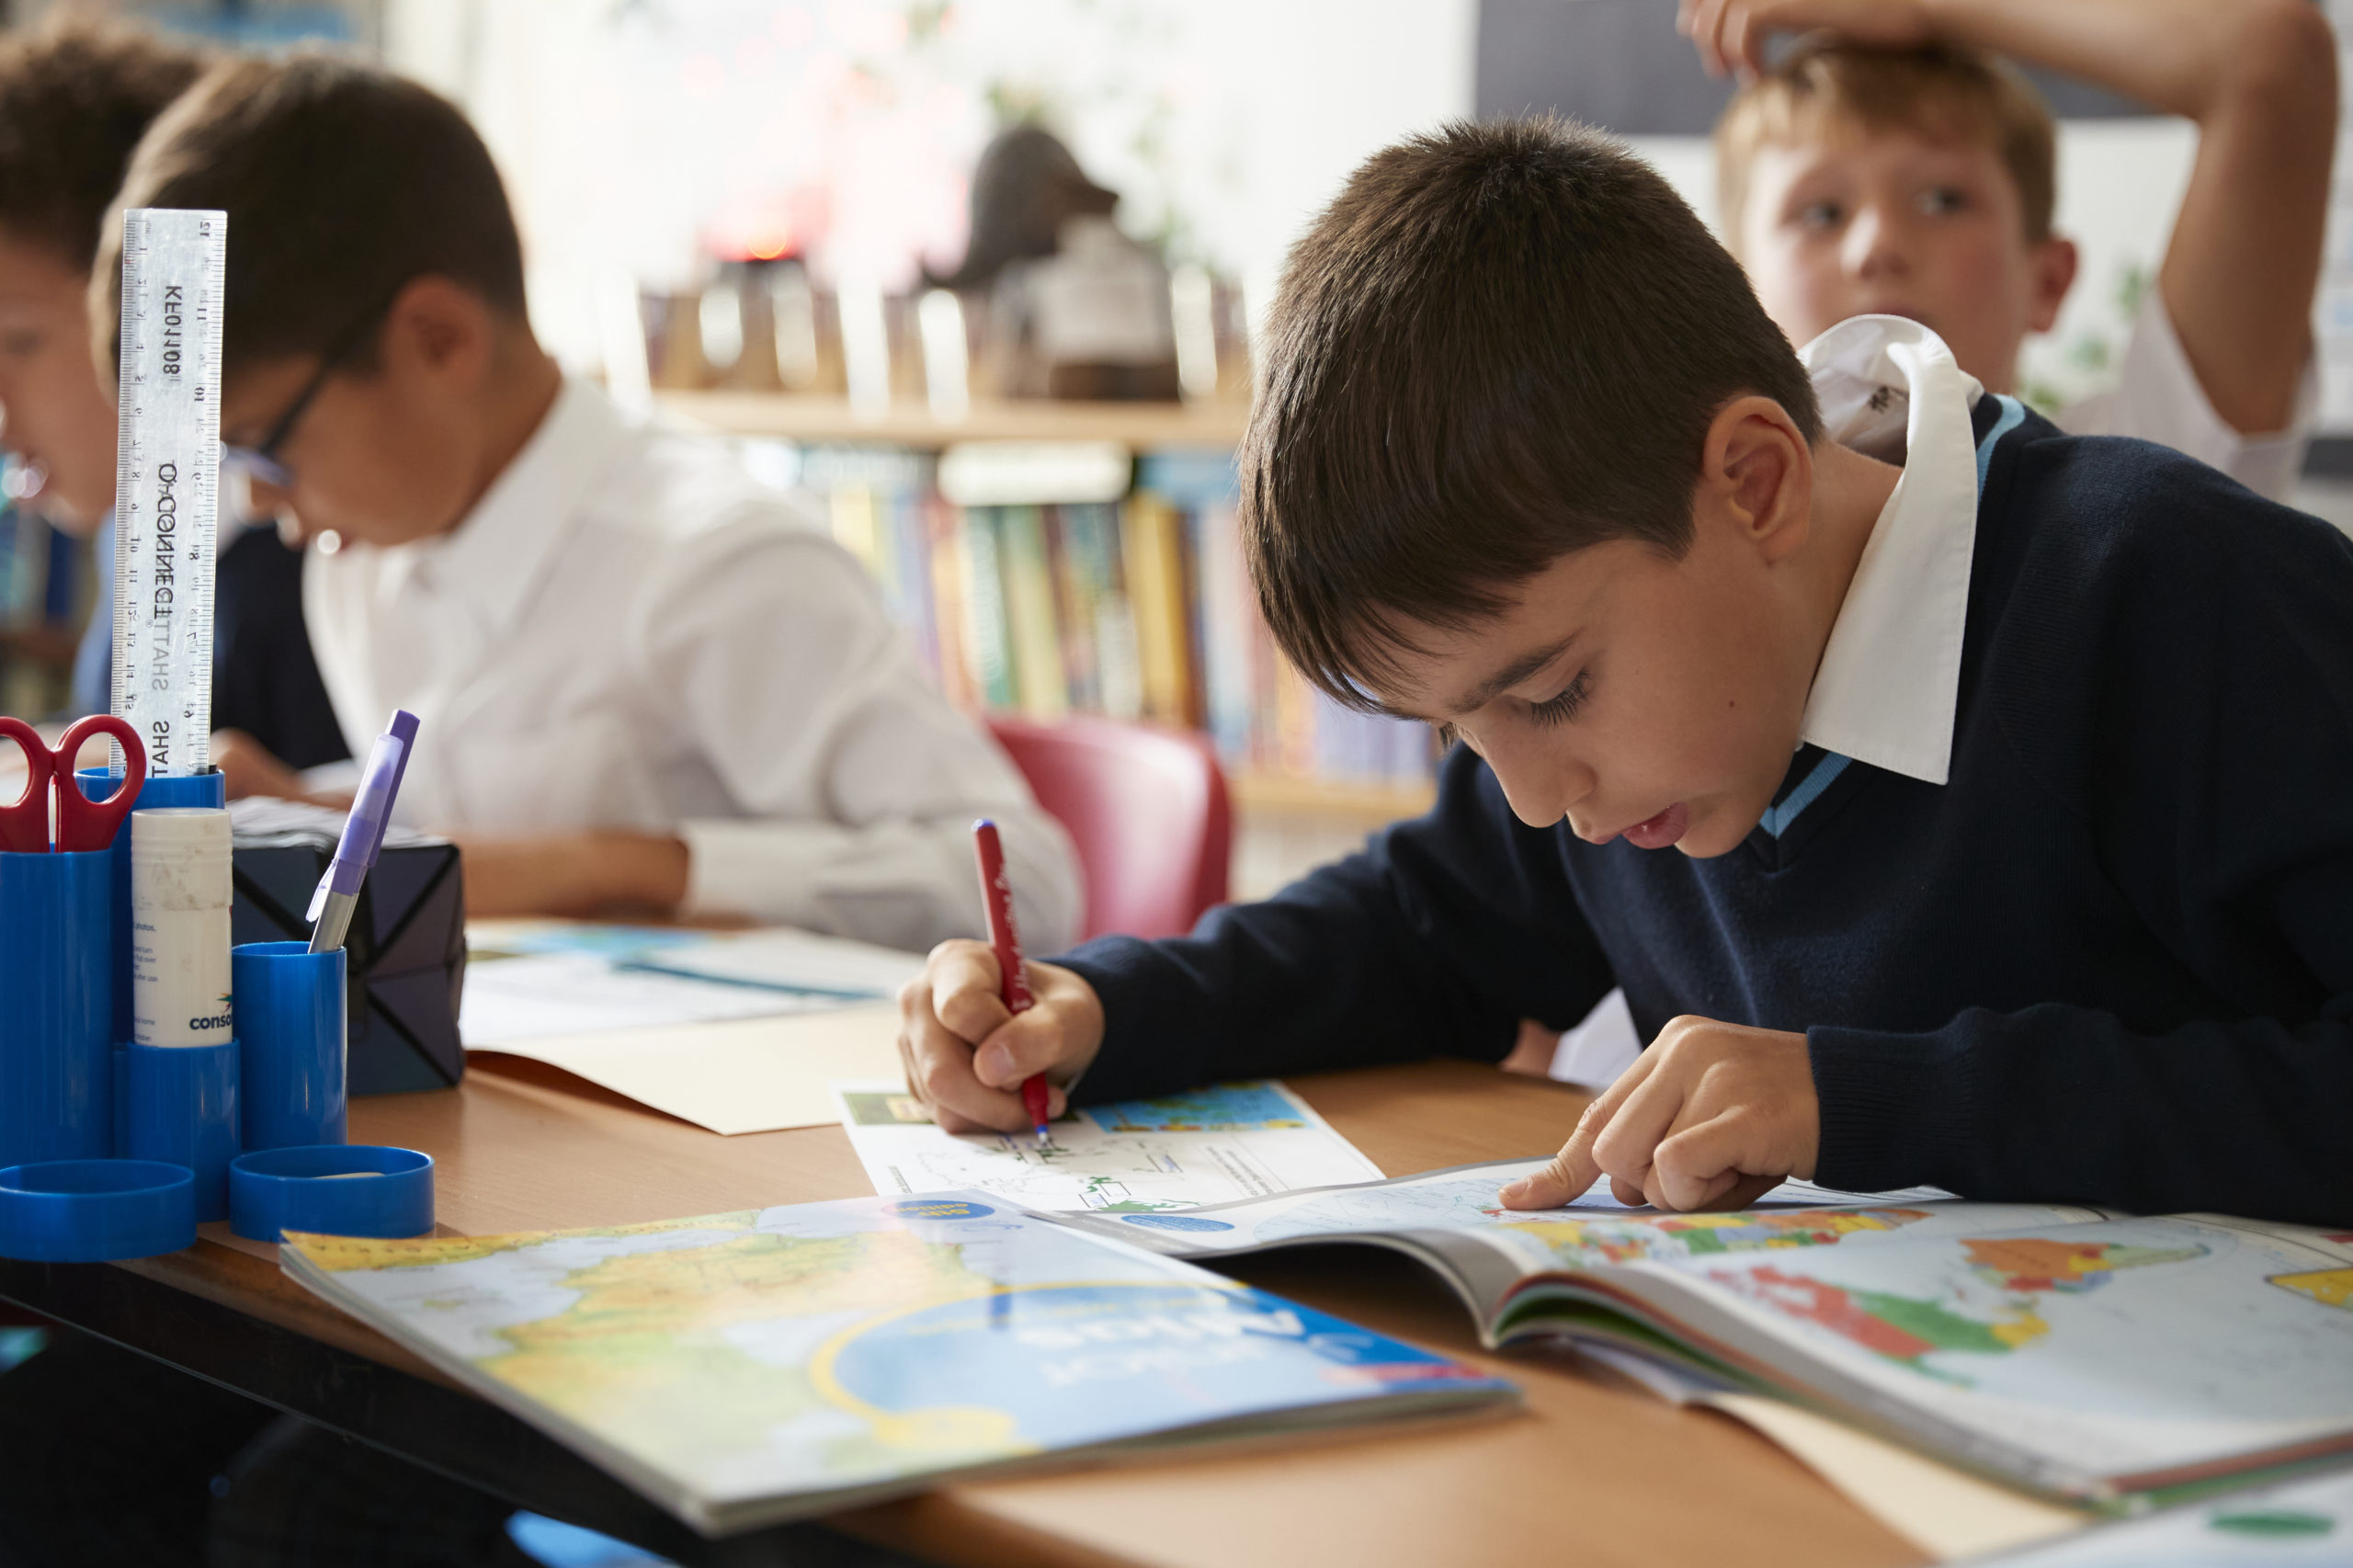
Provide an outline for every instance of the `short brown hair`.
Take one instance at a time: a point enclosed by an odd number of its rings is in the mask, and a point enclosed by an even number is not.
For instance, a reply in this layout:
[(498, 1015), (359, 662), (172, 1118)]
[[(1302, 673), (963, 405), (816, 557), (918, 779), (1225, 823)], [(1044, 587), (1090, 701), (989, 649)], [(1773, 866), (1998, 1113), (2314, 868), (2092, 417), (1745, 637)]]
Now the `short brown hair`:
[(138, 142), (159, 114), (194, 81), (205, 64), (202, 56), (126, 25), (70, 22), (0, 40), (0, 229), (17, 240), (50, 249), (77, 271), (91, 267), (103, 223)]
[(1270, 314), (1258, 396), (1240, 455), (1243, 526), (1254, 580), (1269, 629), (1301, 671), (1340, 701), (1370, 708), (1365, 684), (1394, 673), (1396, 654), (1415, 651), (1403, 622), (1459, 630), (1505, 608), (1515, 586), (1570, 551), (1627, 537), (1677, 557), (1691, 542), (1691, 503), (1708, 426), (1732, 398), (1751, 392), (1778, 400), (1810, 442), (1821, 428), (1813, 391), (1786, 338), (1758, 304), (1745, 273), (1659, 174), (1603, 136), (1549, 118), (1449, 125), (1377, 153), (1361, 166), (1291, 250)]
[(1733, 249), (1738, 250), (1751, 165), (1760, 146), (1818, 138), (1826, 123), (1846, 119), (1869, 131), (1912, 131), (1942, 141), (1976, 142), (1995, 150), (2019, 194), (2025, 240), (2038, 244), (2051, 235), (2055, 198), (2055, 126), (2048, 104), (2015, 65), (1980, 51), (1939, 42), (1895, 51), (1864, 48), (1825, 36), (1803, 40), (1774, 67), (1733, 96), (1714, 131), (1721, 230)]
[[(122, 191), (122, 206), (223, 210), (230, 219), (222, 358), (232, 375), (256, 361), (331, 352), (370, 310), (386, 306), (404, 283), (424, 275), (440, 276), (476, 290), (496, 310), (520, 319), (527, 312), (519, 240), (499, 176), (486, 148), (459, 108), (419, 84), (320, 52), (278, 59), (234, 59), (209, 72), (155, 123), (137, 151)], [(111, 347), (119, 319), (119, 221), (109, 223), (93, 290), (100, 346)], [(354, 369), (373, 365), (372, 340), (349, 357)]]

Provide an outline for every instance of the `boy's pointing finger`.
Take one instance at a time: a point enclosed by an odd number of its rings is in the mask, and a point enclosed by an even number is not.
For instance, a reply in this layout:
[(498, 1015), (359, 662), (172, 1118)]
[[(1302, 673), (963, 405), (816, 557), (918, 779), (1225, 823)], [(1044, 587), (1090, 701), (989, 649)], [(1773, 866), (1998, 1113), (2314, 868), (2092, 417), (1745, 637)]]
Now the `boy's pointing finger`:
[(1499, 1198), (1505, 1207), (1516, 1209), (1542, 1209), (1562, 1207), (1586, 1192), (1603, 1174), (1592, 1153), (1594, 1140), (1608, 1123), (1611, 1096), (1607, 1095), (1590, 1104), (1560, 1153), (1546, 1165), (1501, 1187)]
[(1591, 1158), (1588, 1141), (1580, 1134), (1546, 1165), (1500, 1188), (1499, 1199), (1506, 1208), (1527, 1210), (1551, 1209), (1565, 1205), (1589, 1188), (1601, 1173)]

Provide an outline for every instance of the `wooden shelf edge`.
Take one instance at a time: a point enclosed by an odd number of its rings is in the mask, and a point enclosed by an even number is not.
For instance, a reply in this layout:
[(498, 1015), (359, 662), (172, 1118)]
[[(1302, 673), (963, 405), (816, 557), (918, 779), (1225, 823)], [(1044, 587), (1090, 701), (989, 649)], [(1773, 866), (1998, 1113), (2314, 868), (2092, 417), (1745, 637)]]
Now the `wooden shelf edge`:
[(1173, 448), (1230, 449), (1239, 443), (1248, 415), (1247, 405), (1230, 403), (1195, 403), (994, 402), (976, 403), (963, 420), (942, 421), (918, 402), (897, 402), (877, 415), (858, 413), (844, 398), (721, 390), (657, 391), (654, 404), (664, 413), (727, 433), (810, 442), (872, 443), (933, 449), (965, 440), (1110, 440), (1142, 450)]
[(1229, 792), (1235, 806), (1242, 811), (1313, 813), (1388, 822), (1419, 815), (1428, 810), (1435, 798), (1435, 784), (1416, 787), (1345, 784), (1256, 772), (1238, 772), (1228, 775)]

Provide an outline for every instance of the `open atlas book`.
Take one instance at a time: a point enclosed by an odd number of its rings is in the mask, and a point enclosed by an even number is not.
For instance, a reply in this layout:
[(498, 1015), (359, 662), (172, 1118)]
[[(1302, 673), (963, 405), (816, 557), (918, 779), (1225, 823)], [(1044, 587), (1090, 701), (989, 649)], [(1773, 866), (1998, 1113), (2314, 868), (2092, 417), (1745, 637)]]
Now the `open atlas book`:
[(1563, 1339), (1671, 1397), (1760, 1391), (1779, 1394), (1999, 1479), (2080, 1505), (2176, 1494), (2353, 1449), (2353, 1233), (2200, 1215), (2141, 1218), (2056, 1205), (1966, 1203), (1933, 1190), (1858, 1197), (1790, 1182), (1740, 1214), (1677, 1214), (1617, 1206), (1601, 1188), (1570, 1208), (1533, 1213), (1501, 1209), (1496, 1188), (1543, 1163), (1529, 1159), (1163, 1213), (1057, 1214), (1056, 1221), (1200, 1260), (1302, 1244), (1370, 1243), (1405, 1252), (1436, 1271), (1471, 1308), (1488, 1346)]
[(1519, 1398), (1511, 1383), (1152, 1252), (1058, 1227), (974, 1191), (797, 1205), (608, 1228), (491, 1236), (378, 1240), (289, 1234), (279, 1257), (286, 1273), (597, 1463), (705, 1533), (722, 1534), (918, 1490), (953, 1473), (1000, 1470), (1055, 1455), (1108, 1456), (1214, 1438), (1273, 1437), (1345, 1423), (1511, 1409)]

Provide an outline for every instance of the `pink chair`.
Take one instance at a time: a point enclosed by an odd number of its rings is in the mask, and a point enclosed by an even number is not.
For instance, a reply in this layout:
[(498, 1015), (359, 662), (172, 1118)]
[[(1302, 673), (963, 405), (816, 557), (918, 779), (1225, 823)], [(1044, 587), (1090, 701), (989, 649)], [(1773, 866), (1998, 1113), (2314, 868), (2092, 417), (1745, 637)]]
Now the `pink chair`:
[(1028, 780), (1042, 806), (1066, 827), (1076, 845), (1086, 886), (1082, 937), (1118, 933), (1151, 938), (1183, 934), (1209, 909), (1226, 901), (1231, 847), (1231, 815), (1224, 779), (1208, 739), (1197, 733), (1083, 716), (1051, 723), (993, 713), (985, 722)]

